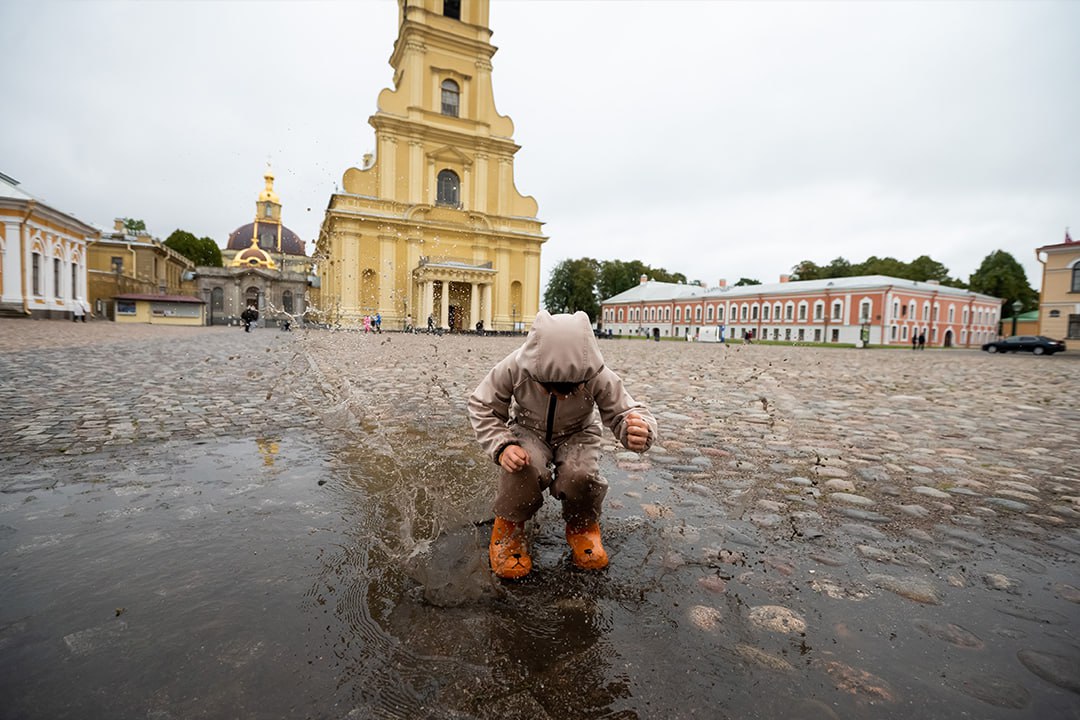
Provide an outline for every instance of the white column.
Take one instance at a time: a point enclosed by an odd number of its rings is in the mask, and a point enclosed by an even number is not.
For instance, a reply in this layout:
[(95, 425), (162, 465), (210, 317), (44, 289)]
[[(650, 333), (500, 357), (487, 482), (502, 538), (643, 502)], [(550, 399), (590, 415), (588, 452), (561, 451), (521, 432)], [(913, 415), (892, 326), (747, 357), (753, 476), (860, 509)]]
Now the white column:
[(423, 282), (423, 296), (422, 317), (417, 318), (418, 325), (425, 328), (427, 327), (427, 317), (433, 314), (433, 288), (434, 284), (432, 280), (427, 280)]
[(486, 328), (492, 328), (493, 311), (492, 308), (492, 286), (489, 282), (481, 286), (483, 297), (482, 301), (483, 307), (483, 315)]
[(445, 280), (441, 281), (442, 289), (442, 293), (440, 311), (440, 320), (439, 327), (444, 329), (449, 328), (449, 318), (448, 314), (449, 302), (449, 281)]
[(470, 322), (473, 328), (480, 319), (480, 299), (479, 292), (480, 286), (475, 282), (471, 284), (470, 301)]
[(21, 265), (21, 259), (23, 242), (19, 222), (6, 222), (4, 228), (5, 232), (4, 249), (2, 258), (3, 276), (3, 294), (2, 298), (4, 302), (22, 302), (23, 296), (23, 275)]

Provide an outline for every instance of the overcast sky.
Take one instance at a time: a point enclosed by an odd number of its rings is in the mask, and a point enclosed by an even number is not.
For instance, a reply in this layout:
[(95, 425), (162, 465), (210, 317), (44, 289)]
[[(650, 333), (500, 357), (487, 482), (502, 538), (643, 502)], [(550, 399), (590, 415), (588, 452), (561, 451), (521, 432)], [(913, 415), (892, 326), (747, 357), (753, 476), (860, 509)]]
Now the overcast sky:
[[(1042, 283), (1034, 248), (1063, 241), (1066, 225), (1080, 237), (1080, 2), (741, 2), (491, 0), (496, 108), (515, 122), (517, 188), (537, 200), (546, 235), (541, 274), (566, 258), (635, 259), (709, 283), (751, 277), (770, 283), (805, 258), (823, 265), (839, 255), (855, 263), (875, 254), (908, 261), (927, 253), (965, 281), (986, 255), (1001, 248), (1022, 263), (1034, 288)], [(224, 243), (233, 229), (252, 220), (267, 160), (273, 165), (285, 223), (312, 246), (327, 205), (345, 170), (375, 148), (369, 123), (380, 90), (393, 84), (388, 61), (398, 29), (395, 1), (94, 1), (5, 0), (0, 6), (0, 44), (6, 55), (0, 81), (0, 169), (46, 203), (106, 230), (118, 216), (140, 218), (162, 240), (177, 227)]]

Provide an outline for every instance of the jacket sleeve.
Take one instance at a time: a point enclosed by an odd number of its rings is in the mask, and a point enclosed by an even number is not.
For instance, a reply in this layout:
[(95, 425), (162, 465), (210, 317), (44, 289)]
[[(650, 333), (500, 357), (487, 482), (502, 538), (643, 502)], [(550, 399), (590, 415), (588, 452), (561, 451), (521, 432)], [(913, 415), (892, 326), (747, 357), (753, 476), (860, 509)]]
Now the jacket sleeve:
[(485, 452), (497, 463), (499, 455), (506, 446), (515, 442), (515, 438), (508, 428), (510, 404), (515, 384), (516, 352), (505, 358), (496, 365), (474, 391), (468, 402), (470, 420), (478, 441)]
[(658, 422), (644, 405), (634, 400), (626, 390), (620, 376), (609, 368), (605, 367), (590, 383), (590, 388), (604, 425), (610, 428), (618, 441), (627, 449), (626, 416), (631, 412), (636, 412), (648, 424), (650, 434), (645, 447), (646, 452), (658, 438)]

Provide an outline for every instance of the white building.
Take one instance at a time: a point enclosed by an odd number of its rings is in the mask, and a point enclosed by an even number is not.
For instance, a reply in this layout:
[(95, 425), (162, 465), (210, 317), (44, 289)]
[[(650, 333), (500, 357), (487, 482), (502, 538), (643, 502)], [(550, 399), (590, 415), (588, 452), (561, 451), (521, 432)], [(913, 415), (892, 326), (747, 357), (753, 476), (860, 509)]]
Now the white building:
[(886, 345), (909, 344), (923, 332), (927, 345), (973, 347), (996, 337), (1001, 300), (993, 297), (932, 282), (920, 282), (878, 275), (791, 282), (783, 275), (779, 283), (730, 287), (723, 281), (715, 288), (651, 281), (643, 275), (639, 285), (602, 302), (600, 329), (619, 335), (703, 339), (702, 330), (708, 328), (705, 337), (741, 340), (750, 332), (756, 340)]

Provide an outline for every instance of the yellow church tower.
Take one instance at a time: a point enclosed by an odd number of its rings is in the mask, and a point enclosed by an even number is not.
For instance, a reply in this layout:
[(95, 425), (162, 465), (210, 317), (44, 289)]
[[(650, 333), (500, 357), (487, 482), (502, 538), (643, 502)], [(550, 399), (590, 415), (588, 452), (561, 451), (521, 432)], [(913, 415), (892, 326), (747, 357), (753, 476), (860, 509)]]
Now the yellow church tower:
[(496, 111), (492, 90), (491, 59), (497, 49), (490, 43), (489, 0), (399, 0), (399, 34), (390, 58), (395, 86), (379, 93), (377, 112), (368, 120), (375, 130), (376, 156), (365, 155), (363, 167), (346, 170), (341, 191), (331, 196), (317, 243), (323, 310), (334, 320), (347, 323), (380, 312), (385, 327), (402, 328), (409, 319), (417, 327), (426, 327), (429, 315), (438, 328), (471, 329), (481, 320), (488, 331), (523, 328), (539, 309), (541, 230), (536, 201), (516, 191), (512, 161), (520, 147), (513, 142), (513, 122)]

